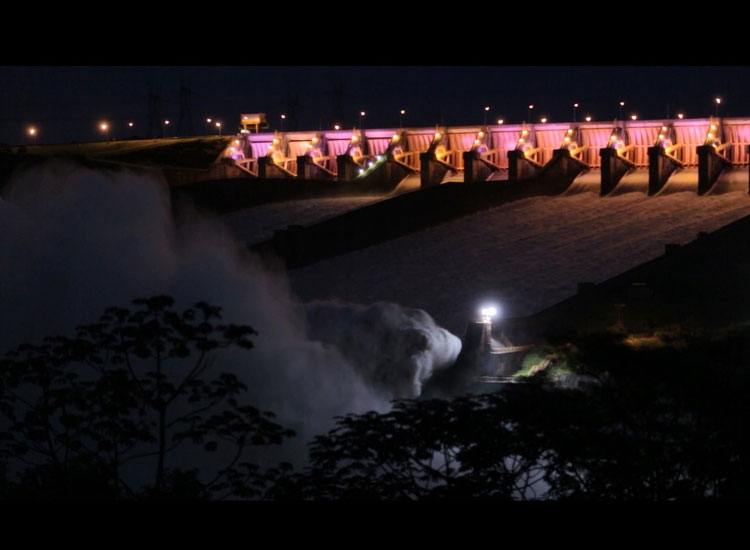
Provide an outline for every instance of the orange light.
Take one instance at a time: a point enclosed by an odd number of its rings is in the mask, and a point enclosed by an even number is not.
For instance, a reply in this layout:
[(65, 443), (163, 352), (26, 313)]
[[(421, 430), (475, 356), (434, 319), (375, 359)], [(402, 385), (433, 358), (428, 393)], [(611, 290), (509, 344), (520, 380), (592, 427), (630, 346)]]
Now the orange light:
[(524, 141), (525, 141), (523, 137), (521, 138), (519, 138), (518, 142), (520, 143), (524, 143)]
[(573, 133), (573, 129), (568, 129), (567, 132), (568, 134), (572, 134)]
[(569, 142), (570, 141), (570, 137), (566, 136), (564, 139), (565, 142)]
[(434, 136), (436, 139), (440, 139), (441, 138), (441, 134), (438, 132), (437, 131), (434, 135)]
[(522, 133), (523, 136), (529, 135), (527, 134), (529, 133), (528, 130), (523, 130)]
[(478, 137), (480, 138), (484, 137), (484, 133), (483, 131), (479, 131), (478, 133)]
[(480, 141), (479, 139), (475, 139), (474, 144), (477, 145), (481, 142)]

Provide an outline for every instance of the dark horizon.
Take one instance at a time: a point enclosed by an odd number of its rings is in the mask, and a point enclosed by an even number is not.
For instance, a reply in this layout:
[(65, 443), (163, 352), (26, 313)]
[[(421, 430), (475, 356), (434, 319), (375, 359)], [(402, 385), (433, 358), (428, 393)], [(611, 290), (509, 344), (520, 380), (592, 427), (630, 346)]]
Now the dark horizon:
[[(400, 122), (406, 127), (475, 125), (485, 123), (485, 106), (491, 106), (486, 118), (488, 125), (501, 118), (507, 123), (519, 123), (528, 120), (528, 105), (533, 103), (532, 122), (545, 115), (551, 123), (572, 121), (573, 103), (578, 102), (577, 121), (590, 114), (597, 121), (620, 119), (619, 101), (623, 101), (622, 118), (635, 114), (641, 119), (660, 119), (681, 112), (688, 118), (715, 115), (715, 97), (722, 97), (718, 115), (734, 117), (750, 115), (750, 107), (744, 99), (750, 94), (750, 69), (746, 67), (590, 67), (389, 66), (207, 67), (180, 66), (166, 67), (4, 67), (0, 69), (5, 84), (0, 92), (0, 143), (12, 145), (93, 141), (148, 136), (149, 90), (156, 90), (161, 98), (159, 120), (171, 120), (166, 135), (176, 135), (181, 108), (187, 114), (187, 95), (180, 96), (181, 83), (188, 85), (192, 133), (186, 123), (181, 135), (202, 135), (217, 132), (205, 123), (206, 116), (222, 122), (224, 134), (237, 131), (241, 112), (266, 112), (270, 131), (281, 128), (281, 113), (286, 115), (284, 130), (331, 129), (336, 122), (346, 129), (359, 125), (359, 111), (367, 112), (361, 124), (366, 128), (398, 126)], [(107, 121), (111, 126), (106, 136), (98, 128), (99, 121)], [(31, 125), (39, 130), (35, 139), (26, 134)], [(406, 115), (400, 120), (400, 109), (406, 109)]]

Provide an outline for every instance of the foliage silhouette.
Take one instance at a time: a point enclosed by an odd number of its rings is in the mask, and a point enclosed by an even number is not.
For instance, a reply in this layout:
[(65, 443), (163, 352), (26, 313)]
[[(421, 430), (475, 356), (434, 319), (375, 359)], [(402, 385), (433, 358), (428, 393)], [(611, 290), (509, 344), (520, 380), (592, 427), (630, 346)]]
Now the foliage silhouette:
[[(106, 310), (97, 323), (79, 327), (75, 339), (61, 336), (46, 338), (41, 345), (23, 344), (0, 361), (0, 462), (4, 467), (3, 493), (10, 498), (192, 498), (256, 497), (262, 493), (265, 476), (258, 466), (246, 460), (250, 446), (277, 444), (294, 433), (273, 422), (273, 415), (240, 402), (245, 387), (235, 375), (227, 372), (214, 373), (215, 351), (232, 347), (251, 349), (254, 330), (247, 326), (220, 323), (220, 308), (202, 302), (180, 313), (173, 309), (174, 300), (166, 295), (134, 300), (135, 310), (114, 307)], [(212, 468), (170, 466), (170, 459), (190, 449), (200, 445), (201, 455), (212, 454)]]
[(747, 463), (750, 456), (749, 407), (746, 397), (750, 388), (748, 368), (750, 329), (713, 337), (685, 337), (682, 341), (655, 349), (634, 349), (615, 337), (601, 335), (578, 341), (567, 361), (592, 382), (576, 390), (553, 385), (541, 372), (530, 383), (511, 385), (496, 393), (465, 396), (449, 400), (399, 401), (389, 413), (343, 416), (328, 434), (317, 437), (311, 445), (311, 464), (303, 473), (282, 473), (270, 494), (279, 499), (359, 499), (412, 500), (462, 498), (513, 500), (539, 499), (632, 500), (659, 500), (721, 498), (748, 498), (750, 487)]

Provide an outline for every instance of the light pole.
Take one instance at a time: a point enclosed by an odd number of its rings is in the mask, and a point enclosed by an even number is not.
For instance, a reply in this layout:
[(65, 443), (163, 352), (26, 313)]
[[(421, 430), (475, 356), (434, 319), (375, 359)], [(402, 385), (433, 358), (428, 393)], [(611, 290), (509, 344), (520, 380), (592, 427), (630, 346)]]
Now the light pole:
[(108, 140), (109, 124), (106, 122), (101, 122), (99, 126), (100, 130), (105, 134), (105, 140)]
[(169, 127), (170, 122), (169, 120), (165, 120), (164, 122), (163, 131), (163, 138), (166, 137), (166, 132), (168, 125)]
[(484, 109), (484, 126), (486, 126), (487, 122), (487, 113), (489, 112), (490, 108), (489, 106), (485, 106)]
[(366, 111), (360, 111), (359, 118), (359, 123), (360, 131), (362, 128), (362, 120), (366, 113), (364, 112)]
[(207, 128), (207, 135), (210, 135), (211, 128), (212, 118), (206, 118)]
[(215, 125), (219, 130), (219, 134), (221, 137), (222, 133), (222, 127), (221, 122), (217, 121), (215, 124)]
[(402, 109), (400, 110), (399, 127), (399, 128), (403, 128), (403, 120), (405, 113), (406, 115), (406, 110)]
[(622, 120), (622, 110), (625, 104), (625, 102), (624, 101), (620, 101), (619, 104), (619, 119)]
[(532, 104), (528, 105), (528, 123), (531, 123), (532, 119), (531, 118), (531, 112), (534, 108), (534, 106), (535, 105)]
[(719, 107), (722, 101), (720, 97), (716, 97), (715, 100), (715, 105), (716, 103), (715, 110), (715, 114), (718, 119), (719, 111)]
[(281, 114), (280, 117), (280, 128), (282, 133), (284, 130), (284, 122), (286, 118), (286, 116), (285, 114)]
[(576, 119), (576, 113), (578, 106), (579, 108), (579, 103), (574, 103), (573, 106), (573, 123), (575, 123)]

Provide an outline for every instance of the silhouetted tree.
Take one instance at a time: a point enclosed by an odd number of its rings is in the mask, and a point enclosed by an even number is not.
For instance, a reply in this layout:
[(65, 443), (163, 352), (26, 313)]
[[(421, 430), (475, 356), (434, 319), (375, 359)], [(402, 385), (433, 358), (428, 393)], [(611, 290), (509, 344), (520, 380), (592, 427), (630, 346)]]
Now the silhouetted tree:
[(371, 413), (341, 417), (334, 429), (311, 443), (311, 465), (301, 473), (280, 472), (271, 493), (275, 498), (416, 500), (444, 498), (635, 500), (663, 500), (709, 498), (748, 498), (750, 487), (747, 463), (750, 459), (750, 405), (749, 330), (716, 338), (684, 336), (679, 342), (655, 348), (635, 348), (607, 335), (581, 340), (574, 346), (568, 363), (591, 381), (579, 389), (568, 389), (552, 384), (544, 372), (532, 378), (531, 383), (511, 385), (496, 393), (460, 397), (452, 400), (400, 401), (386, 414)]
[[(196, 498), (251, 497), (261, 494), (265, 476), (258, 466), (247, 461), (247, 450), (254, 445), (278, 444), (293, 434), (272, 421), (273, 415), (241, 402), (245, 387), (233, 373), (216, 372), (214, 351), (231, 347), (251, 349), (254, 330), (247, 326), (218, 323), (221, 309), (202, 302), (180, 313), (173, 309), (174, 300), (166, 295), (133, 301), (137, 309), (109, 308), (97, 323), (79, 327), (76, 338), (49, 337), (40, 345), (21, 345), (0, 363), (0, 462), (5, 468), (3, 493), (11, 497), (50, 498)], [(192, 445), (215, 457), (211, 470), (169, 467), (169, 459)]]

